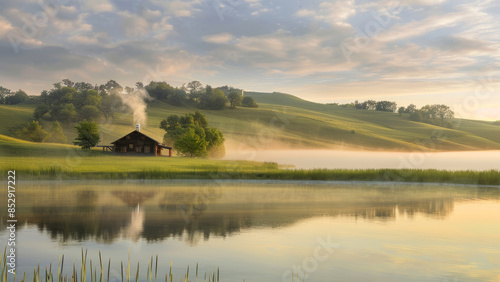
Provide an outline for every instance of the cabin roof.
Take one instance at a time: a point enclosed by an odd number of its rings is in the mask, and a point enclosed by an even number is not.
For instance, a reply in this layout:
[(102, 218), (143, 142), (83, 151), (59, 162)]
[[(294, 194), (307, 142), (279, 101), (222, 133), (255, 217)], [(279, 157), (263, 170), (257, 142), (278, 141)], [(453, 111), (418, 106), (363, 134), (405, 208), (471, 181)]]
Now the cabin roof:
[(163, 144), (155, 139), (139, 131), (134, 130), (134, 131), (131, 132), (116, 140), (110, 143), (113, 144), (114, 144), (119, 141), (123, 141), (128, 135), (134, 134), (138, 134), (143, 136), (155, 142), (157, 146), (168, 149), (172, 149), (172, 147), (167, 146)]

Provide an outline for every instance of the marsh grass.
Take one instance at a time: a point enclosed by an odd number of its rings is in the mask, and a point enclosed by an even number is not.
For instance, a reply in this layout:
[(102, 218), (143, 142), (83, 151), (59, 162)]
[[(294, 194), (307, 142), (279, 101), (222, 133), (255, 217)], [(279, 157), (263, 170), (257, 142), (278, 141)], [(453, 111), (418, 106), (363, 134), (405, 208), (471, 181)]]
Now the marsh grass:
[(285, 168), (273, 162), (231, 161), (184, 158), (121, 156), (100, 151), (84, 151), (69, 145), (37, 144), (22, 141), (4, 136), (0, 136), (0, 179), (6, 179), (8, 170), (15, 170), (20, 179), (32, 180), (99, 179), (243, 179), (284, 180), (318, 180), (341, 181), (377, 181), (443, 183), (487, 185), (500, 185), (500, 171), (496, 170), (484, 171), (469, 170), (465, 171), (453, 171), (429, 169), (312, 169), (309, 170)]
[[(104, 268), (100, 250), (99, 253), (99, 264), (91, 259), (87, 262), (87, 251), (81, 248), (81, 257), (80, 270), (76, 265), (74, 260), (71, 271), (72, 272), (64, 274), (64, 255), (58, 259), (57, 272), (53, 273), (52, 268), (52, 264), (45, 268), (45, 274), (40, 273), (40, 266), (39, 264), (33, 268), (33, 273), (32, 282), (55, 282), (110, 282), (111, 259), (108, 260), (106, 272)], [(141, 281), (152, 282), (158, 282), (158, 266), (158, 255), (152, 256), (145, 265), (146, 271), (146, 275), (141, 276), (140, 267), (140, 263), (137, 261), (137, 267), (135, 271), (135, 275), (131, 277), (131, 272), (130, 249), (129, 251), (126, 270), (124, 279), (123, 261), (120, 263), (121, 267), (121, 282)], [(207, 273), (205, 271), (203, 280), (199, 279), (198, 264), (196, 264), (196, 269), (194, 275), (195, 282), (201, 281), (208, 282), (220, 282), (219, 268), (215, 271)], [(8, 277), (7, 272), (7, 264), (6, 247), (1, 255), (0, 260), (0, 264), (2, 271), (0, 282), (6, 282)], [(172, 272), (172, 262), (171, 260), (169, 272), (165, 274), (165, 282), (173, 282), (175, 278)], [(185, 274), (180, 279), (180, 281), (189, 282), (194, 281), (189, 279), (190, 269), (188, 266)], [(26, 271), (20, 282), (26, 282)], [(12, 281), (16, 282), (17, 270)], [(88, 266), (91, 271), (88, 272)], [(97, 269), (99, 266), (99, 273)]]
[(156, 166), (155, 162), (149, 163), (143, 160), (137, 160), (119, 167), (111, 163), (95, 163), (91, 160), (82, 167), (77, 167), (69, 169), (55, 165), (37, 165), (35, 159), (31, 162), (19, 163), (12, 162), (11, 165), (0, 165), (1, 177), (5, 178), (8, 170), (16, 170), (16, 174), (26, 180), (52, 180), (57, 179), (61, 180), (70, 179), (149, 179), (153, 180), (170, 179), (227, 179), (250, 180), (307, 180), (330, 181), (375, 181), (398, 182), (438, 183), (481, 185), (500, 185), (500, 170), (478, 171), (474, 170), (454, 171), (430, 169), (281, 169), (274, 163), (238, 162), (220, 162), (214, 161), (177, 159), (167, 161), (168, 163)]

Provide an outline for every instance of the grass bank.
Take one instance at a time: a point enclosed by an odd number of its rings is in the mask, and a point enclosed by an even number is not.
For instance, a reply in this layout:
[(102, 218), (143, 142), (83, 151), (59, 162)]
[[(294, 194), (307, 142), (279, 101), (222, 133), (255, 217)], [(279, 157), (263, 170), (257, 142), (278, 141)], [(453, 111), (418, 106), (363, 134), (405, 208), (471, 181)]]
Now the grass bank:
[(405, 169), (315, 169), (310, 170), (281, 168), (277, 163), (267, 163), (248, 161), (230, 161), (173, 157), (147, 157), (123, 156), (97, 150), (82, 150), (74, 146), (69, 145), (32, 143), (5, 136), (0, 135), (0, 178), (6, 179), (8, 170), (15, 170), (17, 180), (115, 179), (237, 179), (290, 180), (366, 181), (425, 182), (488, 185), (500, 185), (500, 171), (496, 170), (486, 171), (460, 171)]

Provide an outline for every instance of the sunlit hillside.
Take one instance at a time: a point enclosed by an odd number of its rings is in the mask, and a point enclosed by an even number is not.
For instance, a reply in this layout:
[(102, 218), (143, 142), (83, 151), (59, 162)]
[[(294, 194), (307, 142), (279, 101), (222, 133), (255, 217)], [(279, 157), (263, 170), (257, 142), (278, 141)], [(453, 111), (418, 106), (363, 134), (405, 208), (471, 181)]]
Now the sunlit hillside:
[[(442, 151), (463, 150), (500, 150), (500, 127), (490, 122), (467, 120), (455, 122), (456, 128), (450, 129), (425, 123), (410, 121), (406, 114), (400, 115), (393, 113), (345, 108), (338, 106), (315, 103), (303, 100), (291, 95), (278, 93), (255, 93), (249, 92), (244, 94), (253, 97), (258, 104), (259, 108), (243, 108), (216, 110), (201, 110), (207, 117), (211, 126), (221, 129), (225, 136), (227, 149), (255, 147), (259, 149), (294, 148), (332, 148), (382, 150), (438, 150)], [(141, 130), (152, 137), (161, 141), (165, 131), (159, 128), (160, 121), (172, 114), (182, 115), (199, 109), (189, 107), (177, 107), (161, 102), (153, 102), (147, 107), (148, 123), (142, 125)], [(15, 132), (32, 119), (34, 105), (1, 105), (0, 134), (15, 136)], [(111, 121), (107, 122), (102, 121), (100, 125), (101, 135), (101, 144), (108, 144), (136, 128), (131, 115), (116, 113)], [(64, 124), (63, 127), (69, 143), (75, 138), (76, 133), (72, 125)]]

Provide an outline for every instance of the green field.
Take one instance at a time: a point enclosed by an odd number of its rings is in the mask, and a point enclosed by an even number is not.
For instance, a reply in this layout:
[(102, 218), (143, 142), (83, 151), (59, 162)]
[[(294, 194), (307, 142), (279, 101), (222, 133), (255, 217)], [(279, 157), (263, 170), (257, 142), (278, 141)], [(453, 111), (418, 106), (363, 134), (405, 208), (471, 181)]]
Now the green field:
[(122, 156), (98, 150), (83, 150), (71, 145), (47, 144), (32, 143), (0, 135), (0, 171), (2, 180), (7, 178), (7, 171), (15, 170), (17, 179), (31, 180), (102, 179), (247, 179), (272, 180), (318, 180), (373, 181), (422, 182), (471, 184), (490, 185), (500, 185), (500, 171), (460, 171), (375, 169), (353, 170), (329, 170), (325, 169), (297, 170), (280, 168), (277, 163), (265, 163), (246, 161), (229, 161), (172, 157), (156, 157)]
[[(500, 150), (500, 127), (484, 121), (463, 120), (455, 121), (457, 128), (449, 129), (428, 124), (410, 121), (407, 116), (393, 113), (359, 110), (309, 102), (290, 95), (277, 93), (255, 93), (249, 92), (244, 95), (253, 96), (260, 108), (242, 108), (219, 110), (201, 110), (207, 117), (211, 125), (221, 129), (225, 136), (227, 149), (249, 147), (261, 149), (286, 148), (329, 148), (406, 151), (420, 150), (433, 151)], [(157, 140), (162, 140), (165, 132), (158, 127), (160, 121), (173, 113), (182, 115), (199, 109), (193, 108), (172, 106), (163, 102), (154, 102), (148, 106), (147, 112), (148, 116), (147, 124), (142, 125), (141, 130)], [(35, 105), (0, 105), (0, 134), (14, 136), (14, 132), (31, 120)], [(131, 114), (116, 113), (111, 122), (102, 121), (100, 125), (101, 137), (101, 145), (106, 145), (135, 129)], [(70, 143), (76, 135), (73, 125), (64, 124), (63, 127)], [(434, 135), (438, 139), (430, 139)]]

